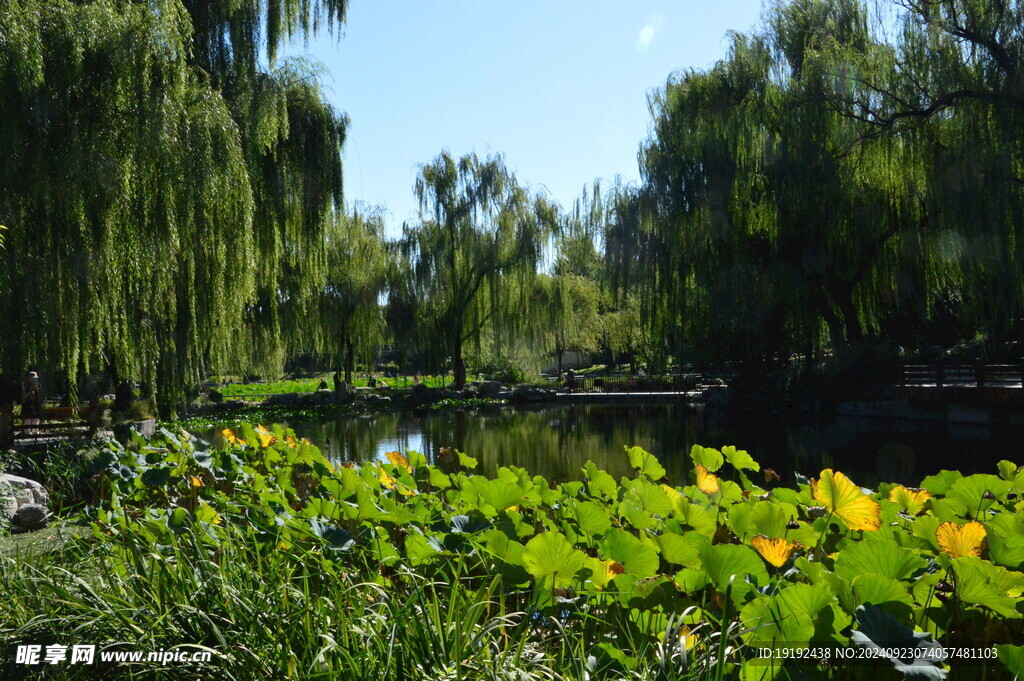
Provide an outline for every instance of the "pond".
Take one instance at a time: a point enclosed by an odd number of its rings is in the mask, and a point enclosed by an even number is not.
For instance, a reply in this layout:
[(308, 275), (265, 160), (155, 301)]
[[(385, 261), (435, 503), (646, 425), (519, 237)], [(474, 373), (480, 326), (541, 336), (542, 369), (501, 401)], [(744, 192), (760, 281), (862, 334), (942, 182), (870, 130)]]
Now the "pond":
[(915, 485), (925, 476), (946, 468), (993, 474), (1000, 458), (1023, 463), (1024, 427), (967, 426), (934, 422), (810, 415), (799, 412), (726, 415), (712, 409), (677, 404), (632, 402), (613, 404), (552, 404), (532, 407), (500, 406), (461, 410), (393, 412), (294, 424), (297, 434), (310, 439), (333, 458), (342, 461), (384, 460), (384, 452), (416, 450), (435, 462), (442, 448), (455, 448), (480, 460), (480, 472), (492, 476), (501, 465), (517, 465), (555, 482), (580, 478), (580, 468), (589, 459), (618, 477), (629, 472), (623, 447), (637, 445), (657, 455), (675, 484), (681, 483), (691, 469), (688, 453), (693, 443), (719, 448), (729, 444), (748, 451), (764, 466), (773, 468), (791, 483), (793, 471), (816, 476), (823, 468), (835, 467), (866, 487), (884, 481)]

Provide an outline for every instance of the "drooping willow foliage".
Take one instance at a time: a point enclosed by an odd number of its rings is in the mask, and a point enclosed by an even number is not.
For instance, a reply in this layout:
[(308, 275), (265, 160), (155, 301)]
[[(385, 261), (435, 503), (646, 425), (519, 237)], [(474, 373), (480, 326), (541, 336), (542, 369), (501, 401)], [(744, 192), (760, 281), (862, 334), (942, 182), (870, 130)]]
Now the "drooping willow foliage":
[(349, 215), (337, 215), (327, 242), (326, 279), (312, 316), (296, 322), (295, 329), (301, 333), (306, 330), (313, 331), (296, 344), (329, 362), (351, 386), (356, 361), (372, 364), (387, 338), (387, 327), (381, 298), (387, 288), (389, 261), (383, 218), (379, 210), (370, 211), (356, 207)]
[(287, 314), (303, 316), (322, 288), (329, 217), (342, 198), (340, 151), (347, 121), (323, 99), (315, 70), (300, 61), (272, 61), (284, 39), (343, 22), (345, 0), (206, 2), (107, 0), (7, 0), (0, 15), (0, 146), (6, 153), (0, 168), (0, 222), (10, 227), (7, 247), (0, 252), (4, 329), (0, 337), (0, 367), (10, 382), (29, 367), (67, 374), (73, 390), (77, 376), (99, 372), (149, 385), (165, 409), (178, 402), (205, 370), (278, 362), (290, 340)]
[[(676, 355), (687, 344), (716, 360), (774, 360), (852, 346), (880, 338), (911, 346), (955, 341), (980, 332), (1005, 341), (1024, 304), (1021, 270), (1022, 188), (1021, 121), (1024, 110), (1022, 3), (997, 0), (906, 0), (893, 13), (877, 14), (861, 0), (795, 0), (770, 6), (762, 29), (750, 35), (733, 35), (728, 56), (708, 70), (678, 73), (651, 99), (652, 129), (640, 152), (642, 186), (618, 191), (605, 223), (606, 257), (616, 287), (640, 293), (644, 325)], [(952, 327), (942, 325), (940, 311), (951, 306)]]
[(445, 152), (421, 168), (415, 187), (424, 221), (406, 228), (400, 247), (401, 256), (408, 262), (407, 276), (394, 287), (396, 303), (404, 303), (417, 321), (407, 342), (416, 344), (427, 363), (440, 370), (449, 362), (459, 388), (466, 380), (464, 353), (467, 344), (478, 343), (485, 327), (500, 340), (502, 334), (518, 333), (524, 328), (515, 323), (532, 310), (529, 294), (548, 237), (558, 220), (554, 209), (543, 198), (533, 197), (518, 184), (499, 156), (482, 160), (472, 153), (456, 160)]

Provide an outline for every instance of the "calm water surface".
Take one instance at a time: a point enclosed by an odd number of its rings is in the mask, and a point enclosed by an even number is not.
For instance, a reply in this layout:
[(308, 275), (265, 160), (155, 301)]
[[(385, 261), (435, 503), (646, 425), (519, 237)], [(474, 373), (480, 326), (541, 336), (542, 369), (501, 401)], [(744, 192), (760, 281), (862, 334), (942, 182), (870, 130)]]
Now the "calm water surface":
[(480, 472), (492, 476), (501, 465), (517, 465), (555, 481), (579, 478), (582, 465), (589, 459), (618, 477), (629, 472), (624, 446), (638, 445), (659, 457), (674, 482), (682, 482), (692, 465), (687, 454), (693, 444), (720, 447), (731, 444), (750, 452), (764, 466), (773, 467), (791, 483), (793, 471), (815, 475), (827, 466), (843, 470), (864, 486), (886, 481), (916, 484), (925, 476), (949, 467), (968, 472), (996, 472), (995, 465), (1002, 458), (1024, 463), (1024, 427), (980, 427), (950, 424), (783, 413), (751, 414), (727, 417), (713, 410), (661, 403), (563, 404), (528, 407), (507, 406), (460, 410), (385, 413), (294, 425), (297, 434), (310, 439), (333, 458), (343, 461), (384, 460), (384, 452), (416, 450), (434, 461), (442, 447), (456, 448), (480, 460)]

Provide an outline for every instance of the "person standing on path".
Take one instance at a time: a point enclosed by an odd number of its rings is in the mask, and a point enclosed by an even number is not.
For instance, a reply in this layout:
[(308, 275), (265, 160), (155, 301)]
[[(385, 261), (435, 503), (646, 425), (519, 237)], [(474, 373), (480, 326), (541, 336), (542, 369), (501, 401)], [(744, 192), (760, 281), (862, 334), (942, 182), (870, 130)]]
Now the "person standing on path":
[(24, 426), (39, 425), (42, 412), (42, 401), (40, 391), (38, 374), (34, 371), (29, 371), (26, 376), (25, 393), (22, 403), (22, 421)]

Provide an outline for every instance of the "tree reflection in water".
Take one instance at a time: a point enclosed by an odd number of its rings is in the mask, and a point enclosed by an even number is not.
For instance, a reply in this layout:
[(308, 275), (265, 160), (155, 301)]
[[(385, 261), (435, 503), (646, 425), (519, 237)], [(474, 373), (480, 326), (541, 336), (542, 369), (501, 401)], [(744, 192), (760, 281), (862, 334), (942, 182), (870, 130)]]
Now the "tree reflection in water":
[(763, 466), (771, 466), (791, 482), (793, 471), (815, 476), (822, 468), (838, 466), (864, 486), (886, 481), (916, 484), (921, 478), (944, 468), (971, 466), (982, 472), (993, 472), (996, 461), (1007, 456), (1003, 444), (1011, 438), (1020, 443), (1024, 428), (980, 429), (925, 422), (894, 422), (890, 420), (810, 416), (799, 413), (747, 413), (730, 417), (710, 410), (665, 403), (622, 403), (618, 404), (563, 404), (528, 407), (495, 406), (463, 410), (389, 412), (294, 426), (297, 432), (325, 449), (334, 459), (360, 461), (384, 458), (384, 451), (421, 451), (433, 462), (442, 448), (456, 448), (478, 459), (481, 474), (494, 475), (500, 466), (517, 465), (556, 482), (581, 478), (580, 469), (588, 459), (618, 477), (629, 472), (623, 447), (637, 445), (655, 454), (663, 463), (673, 484), (684, 484), (691, 467), (688, 453), (692, 444), (719, 447), (730, 444), (749, 451)]

